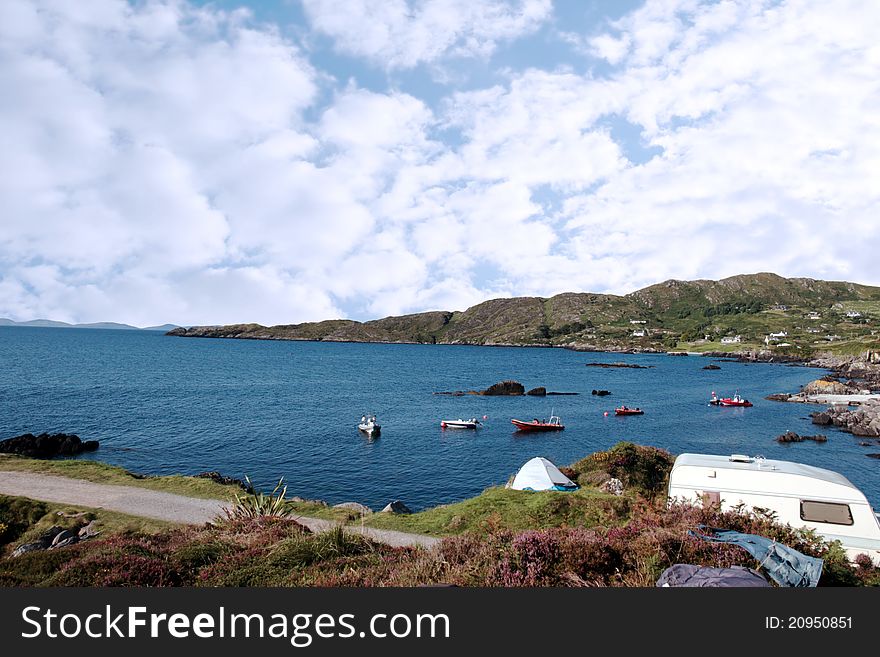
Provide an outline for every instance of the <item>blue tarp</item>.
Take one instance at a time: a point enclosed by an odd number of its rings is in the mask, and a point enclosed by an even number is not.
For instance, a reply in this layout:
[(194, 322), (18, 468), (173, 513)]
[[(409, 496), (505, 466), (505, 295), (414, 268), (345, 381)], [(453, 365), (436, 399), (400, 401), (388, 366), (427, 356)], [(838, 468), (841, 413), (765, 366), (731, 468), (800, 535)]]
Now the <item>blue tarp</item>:
[(691, 531), (691, 535), (710, 541), (735, 544), (743, 548), (759, 561), (760, 565), (775, 582), (781, 586), (798, 587), (813, 587), (817, 585), (822, 572), (823, 560), (805, 555), (789, 547), (762, 536), (700, 526), (700, 529), (709, 529), (715, 535), (706, 535)]

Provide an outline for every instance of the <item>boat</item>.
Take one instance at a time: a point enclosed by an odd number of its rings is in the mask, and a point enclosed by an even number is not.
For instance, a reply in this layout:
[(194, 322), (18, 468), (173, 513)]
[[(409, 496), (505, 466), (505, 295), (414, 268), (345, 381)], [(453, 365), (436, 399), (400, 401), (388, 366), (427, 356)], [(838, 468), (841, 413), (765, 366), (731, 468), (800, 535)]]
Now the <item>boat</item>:
[(625, 405), (615, 409), (615, 415), (621, 416), (636, 415), (643, 415), (644, 411), (639, 408), (629, 408)]
[(444, 429), (448, 428), (453, 429), (475, 429), (481, 426), (481, 422), (475, 418), (465, 420), (460, 419), (454, 420), (441, 420), (440, 426)]
[(378, 423), (375, 415), (363, 415), (357, 429), (369, 436), (378, 436), (381, 430), (381, 426)]
[(549, 420), (539, 420), (536, 418), (531, 421), (524, 421), (516, 419), (511, 420), (512, 424), (516, 427), (518, 431), (529, 432), (541, 432), (562, 430), (566, 427), (562, 424), (560, 416), (551, 415)]
[(731, 398), (723, 398), (719, 400), (719, 405), (727, 407), (752, 407), (753, 405), (750, 401), (741, 397), (738, 392)]
[(717, 397), (716, 393), (713, 390), (712, 395), (712, 396), (707, 404), (716, 406), (720, 405), (721, 401), (721, 399)]

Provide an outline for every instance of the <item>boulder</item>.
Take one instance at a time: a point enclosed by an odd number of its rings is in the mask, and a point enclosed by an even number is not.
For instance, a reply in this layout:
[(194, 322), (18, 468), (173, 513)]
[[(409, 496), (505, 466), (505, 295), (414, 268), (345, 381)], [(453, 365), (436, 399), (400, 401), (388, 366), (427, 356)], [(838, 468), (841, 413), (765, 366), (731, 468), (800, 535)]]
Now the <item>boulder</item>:
[(61, 543), (66, 541), (69, 539), (74, 538), (78, 540), (78, 531), (72, 530), (64, 530), (56, 534), (51, 543), (49, 547), (57, 547)]
[(820, 379), (807, 384), (803, 389), (803, 394), (808, 395), (841, 395), (853, 392), (851, 388), (840, 381), (824, 379)]
[(705, 366), (701, 369), (706, 370), (719, 370), (722, 368), (719, 366), (714, 364), (710, 364)]
[(404, 514), (411, 514), (412, 512), (402, 501), (398, 500), (394, 500), (384, 507), (381, 512), (383, 513)]
[(38, 541), (36, 542), (28, 543), (20, 545), (12, 552), (11, 556), (16, 557), (29, 552), (41, 550), (45, 550), (47, 547)]
[(533, 396), (547, 396), (547, 391), (545, 387), (536, 387), (526, 392), (526, 395)]
[(97, 523), (93, 520), (79, 529), (78, 532), (78, 537), (82, 540), (94, 537), (100, 534), (100, 532), (97, 528)]
[(374, 512), (368, 507), (362, 504), (355, 502), (347, 502), (334, 505), (333, 508), (337, 508), (344, 509), (355, 512), (360, 515), (369, 515)]
[(820, 412), (811, 414), (812, 422), (813, 424), (821, 426), (827, 426), (832, 424), (832, 418), (828, 413), (824, 412)]
[(791, 395), (784, 393), (775, 393), (769, 395), (765, 397), (766, 400), (775, 401), (787, 402), (791, 399)]
[(492, 385), (481, 392), (482, 395), (493, 396), (519, 396), (525, 394), (525, 388), (521, 383), (511, 380), (507, 380)]
[(597, 390), (593, 389), (591, 394), (593, 395), (602, 396), (606, 396), (611, 394), (610, 391), (606, 390)]
[(236, 478), (225, 476), (216, 471), (207, 471), (195, 475), (196, 477), (209, 479), (217, 483), (224, 485), (234, 485), (239, 487), (246, 492), (252, 494), (255, 492), (253, 487), (251, 484)]
[(622, 481), (616, 478), (610, 478), (600, 486), (600, 490), (618, 496), (622, 495), (624, 488)]
[(82, 441), (78, 436), (71, 434), (52, 434), (44, 433), (37, 435), (29, 433), (0, 441), (0, 453), (8, 453), (32, 458), (47, 459), (59, 456), (71, 456), (98, 449), (99, 442), (94, 440)]
[(784, 443), (802, 442), (807, 440), (811, 440), (820, 443), (827, 442), (827, 436), (820, 434), (809, 436), (802, 436), (792, 431), (788, 431), (776, 438), (777, 442)]

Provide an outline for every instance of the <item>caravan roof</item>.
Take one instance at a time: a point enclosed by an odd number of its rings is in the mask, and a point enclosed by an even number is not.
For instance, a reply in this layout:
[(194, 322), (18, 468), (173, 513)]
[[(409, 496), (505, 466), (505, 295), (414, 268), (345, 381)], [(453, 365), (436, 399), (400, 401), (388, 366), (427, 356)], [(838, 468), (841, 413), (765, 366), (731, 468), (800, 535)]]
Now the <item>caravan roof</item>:
[(778, 494), (817, 498), (828, 497), (863, 503), (868, 503), (861, 491), (842, 475), (829, 470), (792, 462), (735, 455), (729, 456), (694, 454), (682, 454), (676, 458), (669, 481), (678, 485), (706, 485), (706, 470), (713, 470), (717, 485), (734, 486), (739, 489), (760, 492), (773, 492)]

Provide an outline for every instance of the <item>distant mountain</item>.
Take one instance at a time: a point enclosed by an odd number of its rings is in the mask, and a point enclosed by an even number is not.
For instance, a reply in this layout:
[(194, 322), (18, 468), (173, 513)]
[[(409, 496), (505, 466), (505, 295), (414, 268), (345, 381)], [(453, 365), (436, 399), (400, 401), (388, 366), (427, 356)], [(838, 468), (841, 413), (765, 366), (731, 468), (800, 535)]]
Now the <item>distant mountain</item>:
[(18, 322), (5, 318), (0, 318), (0, 326), (32, 327), (49, 328), (97, 329), (136, 330), (151, 330), (167, 332), (176, 328), (178, 325), (170, 324), (166, 324), (159, 326), (146, 327), (142, 329), (131, 325), (121, 323), (109, 322), (103, 322), (72, 324), (65, 322), (43, 319), (32, 320), (23, 322)]
[(770, 345), (770, 333), (787, 335), (773, 344), (796, 351), (796, 356), (825, 347), (824, 343), (846, 344), (855, 351), (878, 344), (877, 326), (880, 322), (880, 288), (845, 282), (830, 282), (804, 278), (787, 279), (772, 273), (735, 276), (718, 281), (666, 281), (623, 296), (585, 293), (563, 293), (550, 298), (526, 297), (489, 300), (463, 311), (436, 311), (368, 321), (337, 320), (267, 327), (256, 324), (179, 328), (168, 333), (176, 336), (221, 338), (500, 345), (565, 346), (575, 348), (605, 350), (644, 350), (695, 349), (699, 350), (763, 348)]

